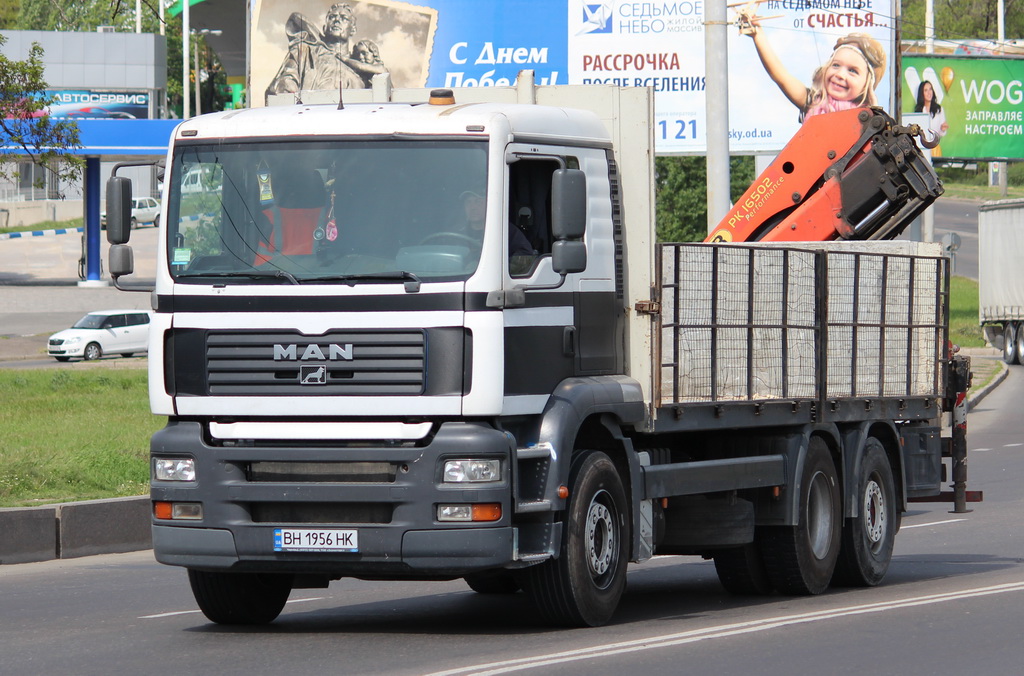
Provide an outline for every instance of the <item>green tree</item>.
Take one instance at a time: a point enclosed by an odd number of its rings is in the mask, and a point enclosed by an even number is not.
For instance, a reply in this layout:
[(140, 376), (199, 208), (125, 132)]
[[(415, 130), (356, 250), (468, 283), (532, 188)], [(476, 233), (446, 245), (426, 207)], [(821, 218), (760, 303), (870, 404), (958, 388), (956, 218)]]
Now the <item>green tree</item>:
[[(17, 177), (18, 172), (6, 167), (25, 156), (45, 170), (35, 182), (36, 187), (45, 187), (47, 172), (60, 178), (59, 184), (80, 180), (84, 161), (70, 154), (70, 150), (81, 148), (78, 126), (73, 120), (54, 119), (44, 113), (52, 100), (44, 95), (47, 85), (43, 77), (44, 67), (42, 62), (43, 48), (34, 42), (25, 60), (14, 60), (0, 52), (0, 142), (7, 152), (0, 156), (0, 177), (7, 178)], [(6, 37), (0, 35), (0, 47), (7, 42)]]
[[(998, 27), (998, 0), (934, 0), (934, 28), (937, 46), (953, 46), (957, 43), (971, 39), (996, 39)], [(925, 36), (925, 16), (926, 0), (903, 0), (902, 5), (902, 40), (923, 40)], [(1009, 39), (1024, 38), (1024, 0), (1004, 0), (1005, 37)]]
[[(657, 237), (660, 242), (671, 242), (703, 241), (707, 234), (707, 184), (706, 157), (658, 157), (655, 161), (656, 177), (655, 181)], [(730, 194), (734, 200), (743, 194), (754, 179), (754, 157), (731, 157), (730, 164)]]

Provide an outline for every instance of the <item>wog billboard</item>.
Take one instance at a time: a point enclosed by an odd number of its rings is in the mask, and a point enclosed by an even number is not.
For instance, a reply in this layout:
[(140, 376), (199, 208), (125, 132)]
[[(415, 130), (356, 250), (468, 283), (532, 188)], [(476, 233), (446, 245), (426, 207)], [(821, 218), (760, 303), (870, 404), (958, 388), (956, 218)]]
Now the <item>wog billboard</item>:
[(932, 128), (940, 137), (940, 146), (932, 151), (932, 156), (962, 159), (1024, 159), (1024, 59), (1012, 58), (918, 56), (903, 56), (902, 96), (904, 113), (917, 112), (927, 113)]
[[(661, 153), (700, 154), (706, 150), (704, 0), (504, 0), (496, 3), (477, 0), (346, 0), (333, 4), (328, 0), (251, 0), (250, 81), (252, 104), (261, 106), (269, 94), (315, 89), (368, 87), (373, 74), (388, 71), (396, 87), (444, 87), (513, 85), (519, 70), (532, 69), (539, 84), (610, 83), (625, 86), (649, 86), (655, 90), (657, 150)], [(871, 105), (891, 106), (892, 28), (893, 0), (769, 0), (730, 7), (728, 44), (731, 144), (732, 152), (778, 152), (798, 129), (802, 119), (822, 106)], [(858, 71), (842, 87), (829, 89), (824, 70), (840, 55)]]

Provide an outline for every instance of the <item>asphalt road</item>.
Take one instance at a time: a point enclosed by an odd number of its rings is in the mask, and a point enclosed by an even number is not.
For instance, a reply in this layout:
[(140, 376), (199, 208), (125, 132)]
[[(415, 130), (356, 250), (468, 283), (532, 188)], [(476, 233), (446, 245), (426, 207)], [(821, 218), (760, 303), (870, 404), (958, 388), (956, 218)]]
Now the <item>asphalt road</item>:
[(970, 415), (970, 488), (985, 491), (985, 501), (966, 514), (951, 514), (946, 504), (915, 504), (904, 520), (889, 575), (882, 586), (870, 589), (837, 589), (817, 597), (734, 598), (721, 590), (712, 564), (693, 557), (663, 557), (630, 569), (627, 593), (612, 625), (587, 631), (543, 628), (523, 595), (489, 596), (474, 594), (461, 581), (391, 583), (342, 580), (323, 590), (297, 590), (276, 623), (259, 629), (213, 626), (197, 611), (183, 570), (156, 565), (148, 552), (0, 567), (0, 634), (4, 637), (1, 673), (127, 675), (140, 673), (241, 675), (284, 673), (295, 676), (333, 674), (589, 674), (841, 674), (1019, 674), (1024, 648), (1019, 638), (1019, 609), (1024, 597), (1024, 532), (1018, 525), (1024, 497), (1019, 487), (1024, 477), (1024, 419), (1015, 412), (1024, 391), (1024, 368), (1019, 368)]

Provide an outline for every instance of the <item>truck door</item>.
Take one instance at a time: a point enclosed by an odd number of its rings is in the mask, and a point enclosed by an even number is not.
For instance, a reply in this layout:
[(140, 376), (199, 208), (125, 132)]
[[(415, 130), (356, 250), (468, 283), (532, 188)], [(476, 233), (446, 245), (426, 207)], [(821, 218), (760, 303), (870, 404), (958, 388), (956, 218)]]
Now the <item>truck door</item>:
[[(572, 376), (615, 372), (615, 341), (608, 338), (618, 331), (616, 313), (607, 306), (615, 303), (611, 257), (611, 229), (608, 204), (602, 209), (588, 207), (587, 243), (596, 243), (585, 272), (569, 275), (561, 285), (551, 266), (551, 253), (554, 242), (551, 225), (552, 209), (552, 177), (557, 169), (586, 169), (588, 180), (588, 202), (608, 200), (608, 184), (597, 178), (608, 173), (604, 152), (597, 150), (512, 145), (508, 152), (507, 240), (508, 252), (506, 288), (525, 287), (524, 306), (505, 309), (505, 396), (549, 395), (561, 381)], [(529, 253), (522, 253), (524, 242), (528, 242)], [(593, 197), (589, 182), (593, 174)]]

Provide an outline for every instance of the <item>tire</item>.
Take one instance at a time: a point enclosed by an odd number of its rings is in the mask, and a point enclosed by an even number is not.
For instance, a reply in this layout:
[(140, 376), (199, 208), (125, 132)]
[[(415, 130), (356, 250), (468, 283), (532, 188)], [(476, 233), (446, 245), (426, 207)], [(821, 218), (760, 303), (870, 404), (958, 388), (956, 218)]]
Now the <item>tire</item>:
[(211, 621), (219, 624), (242, 625), (257, 625), (270, 623), (277, 618), (286, 603), (292, 587), (293, 578), (289, 575), (206, 572), (188, 569), (188, 575), (193, 594), (203, 614)]
[(895, 536), (899, 526), (899, 508), (896, 503), (894, 481), (891, 467), (883, 446), (877, 439), (869, 438), (859, 462), (859, 477), (857, 489), (859, 517), (847, 519), (844, 525), (841, 551), (834, 578), (837, 583), (849, 586), (868, 587), (877, 585), (883, 580), (891, 561)]
[(57, 360), (55, 361), (62, 362), (68, 362), (70, 359), (70, 357), (64, 356), (58, 356), (54, 358)]
[(742, 596), (762, 596), (770, 594), (774, 589), (762, 559), (760, 550), (755, 542), (738, 547), (718, 550), (713, 555), (716, 572), (723, 587), (731, 594)]
[(130, 352), (126, 353), (122, 353), (121, 356), (125, 358), (129, 358), (133, 356), (134, 354), (133, 352)]
[(91, 341), (85, 348), (83, 352), (83, 359), (87, 361), (100, 359), (103, 353), (99, 344)]
[(800, 478), (798, 512), (798, 525), (789, 527), (772, 527), (760, 529), (761, 536), (759, 542), (768, 577), (776, 588), (784, 594), (801, 595), (820, 594), (828, 588), (840, 551), (842, 518), (840, 490), (835, 465), (826, 444), (821, 438), (811, 437)]
[(1014, 346), (1015, 360), (1018, 364), (1024, 364), (1024, 328), (1022, 328), (1021, 324), (1018, 324), (1015, 334), (1015, 342)]
[(502, 570), (469, 575), (464, 578), (470, 588), (480, 594), (514, 594), (520, 590), (520, 585), (511, 572)]
[(153, 226), (155, 228), (159, 228), (160, 220), (160, 216), (158, 215), (154, 217)]
[(1017, 336), (1018, 331), (1016, 325), (1012, 322), (1008, 322), (1004, 325), (1003, 332), (1003, 344), (1002, 357), (1004, 362), (1010, 365), (1019, 363), (1019, 356), (1016, 348)]
[(520, 580), (523, 587), (544, 618), (551, 623), (566, 626), (601, 626), (610, 620), (624, 592), (631, 534), (631, 526), (623, 483), (616, 467), (607, 454), (597, 451), (581, 451), (573, 459), (569, 477), (570, 497), (564, 515), (560, 555), (556, 558), (520, 571)]
[(133, 230), (137, 229), (138, 225), (138, 220), (134, 217), (132, 217), (130, 221), (130, 229)]

